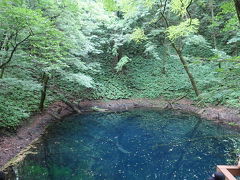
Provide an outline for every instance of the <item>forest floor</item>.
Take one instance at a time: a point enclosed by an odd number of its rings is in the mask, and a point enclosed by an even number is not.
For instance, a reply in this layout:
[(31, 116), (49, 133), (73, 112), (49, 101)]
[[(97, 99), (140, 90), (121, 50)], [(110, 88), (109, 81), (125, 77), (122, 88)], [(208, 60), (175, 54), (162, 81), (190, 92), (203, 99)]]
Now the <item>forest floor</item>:
[[(87, 101), (83, 101), (78, 104), (78, 108), (83, 112), (92, 111), (119, 111), (126, 110), (134, 108), (147, 107), (154, 107), (160, 109), (170, 109), (179, 110), (185, 112), (197, 114), (201, 117), (206, 119), (213, 120), (218, 123), (222, 123), (235, 129), (240, 129), (240, 109), (236, 109), (219, 106), (212, 106), (200, 107), (191, 100), (183, 99), (167, 101), (162, 99), (124, 99), (120, 100), (103, 100)], [(44, 134), (46, 128), (51, 122), (58, 121), (64, 117), (70, 115), (75, 112), (68, 106), (64, 103), (60, 102), (56, 102), (48, 107), (49, 108), (42, 113), (34, 115), (19, 128), (16, 133), (8, 135), (0, 135), (0, 170), (2, 167), (2, 170), (14, 164), (16, 162), (9, 161), (14, 157), (19, 154), (27, 147), (40, 138), (42, 134)]]

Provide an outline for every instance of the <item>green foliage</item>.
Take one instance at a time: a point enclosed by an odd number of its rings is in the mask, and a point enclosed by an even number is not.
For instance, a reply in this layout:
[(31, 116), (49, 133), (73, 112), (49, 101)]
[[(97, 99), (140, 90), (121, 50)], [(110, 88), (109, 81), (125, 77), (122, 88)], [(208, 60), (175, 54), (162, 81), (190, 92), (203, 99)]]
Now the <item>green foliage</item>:
[(200, 23), (198, 19), (189, 19), (185, 21), (180, 23), (179, 25), (175, 26), (170, 26), (167, 30), (168, 38), (173, 41), (174, 40), (176, 40), (178, 38), (185, 37), (197, 32), (198, 31), (199, 23)]
[(199, 35), (193, 35), (188, 37), (187, 37), (184, 42), (185, 44), (184, 50), (184, 54), (187, 56), (193, 57), (210, 58), (214, 56), (214, 52), (213, 51), (211, 45), (203, 36)]
[(132, 60), (126, 56), (124, 56), (124, 58), (123, 56), (117, 64), (115, 68), (116, 71), (118, 72), (122, 71), (123, 67)]
[(138, 43), (139, 43), (143, 41), (148, 39), (147, 38), (144, 33), (144, 30), (140, 28), (136, 28), (132, 34), (131, 35), (131, 39)]
[[(70, 86), (72, 90), (79, 86), (79, 89), (90, 88), (94, 88), (94, 80), (87, 74), (96, 73), (98, 66), (96, 63), (84, 63), (82, 58), (88, 59), (89, 53), (94, 54), (102, 53), (96, 48), (101, 45), (93, 42), (97, 38), (93, 33), (97, 32), (98, 26), (93, 19), (89, 20), (87, 6), (81, 6), (85, 3), (70, 3), (70, 1), (63, 1), (58, 4), (53, 4), (53, 1), (46, 2), (42, 1), (36, 2), (35, 0), (31, 5), (42, 7), (49, 6), (47, 14), (40, 9), (34, 9), (26, 8), (28, 1), (22, 1), (16, 4), (5, 1), (0, 8), (2, 12), (0, 18), (5, 20), (1, 21), (0, 34), (0, 48), (2, 57), (0, 57), (0, 65), (6, 61), (7, 57), (14, 48), (14, 47), (9, 48), (9, 45), (14, 45), (29, 35), (29, 39), (19, 46), (12, 59), (7, 65), (4, 70), (4, 75), (0, 85), (9, 88), (2, 88), (0, 93), (1, 105), (1, 117), (0, 128), (5, 127), (15, 127), (22, 123), (20, 122), (29, 117), (35, 111), (37, 111), (40, 100), (40, 93), (42, 89), (41, 82), (43, 73), (50, 77), (50, 86), (46, 86), (54, 89), (49, 91), (49, 96), (47, 96), (46, 104), (68, 97), (67, 93), (61, 91), (62, 89), (68, 91)], [(72, 18), (74, 22), (78, 21), (82, 22), (81, 26), (74, 24), (66, 26), (66, 23)], [(94, 11), (94, 15), (99, 21), (99, 25), (108, 19), (100, 17)], [(66, 81), (69, 83), (69, 87), (56, 88)], [(96, 4), (88, 4), (88, 8)], [(56, 14), (59, 18), (52, 19)], [(59, 11), (60, 6), (64, 11)], [(61, 18), (63, 14), (67, 18)], [(23, 73), (19, 73), (19, 70), (23, 70)], [(57, 12), (62, 12), (61, 16)], [(73, 8), (72, 4), (77, 5)], [(16, 84), (12, 83), (16, 80)], [(12, 94), (7, 96), (4, 94)], [(45, 17), (42, 15), (45, 13)], [(58, 89), (56, 93), (55, 89)]]
[[(232, 2), (224, 0), (220, 2), (195, 1), (185, 0), (177, 0), (167, 1), (166, 5), (156, 0), (122, 0), (118, 1), (110, 0), (95, 1), (49, 0), (1, 0), (0, 5), (0, 66), (9, 58), (14, 46), (25, 38), (30, 36), (17, 47), (10, 62), (0, 70), (4, 76), (0, 81), (0, 127), (16, 127), (25, 119), (38, 110), (39, 102), (42, 88), (43, 74), (47, 75), (50, 79), (47, 88), (46, 105), (62, 99), (110, 99), (133, 98), (157, 98), (161, 97), (172, 99), (185, 96), (201, 103), (207, 103), (238, 107), (240, 103), (240, 81), (239, 76), (240, 72), (239, 59), (239, 26), (235, 10)], [(172, 42), (181, 53), (194, 77), (201, 94), (199, 98), (194, 98), (191, 84), (175, 50), (171, 47)], [(161, 13), (163, 13), (168, 23), (162, 18)]]
[(175, 13), (181, 16), (183, 16), (187, 14), (187, 9), (191, 2), (191, 0), (171, 0), (171, 10)]
[(9, 128), (18, 126), (21, 121), (22, 120), (28, 118), (32, 112), (36, 110), (36, 104), (38, 101), (39, 95), (39, 91), (41, 87), (38, 83), (30, 80), (22, 80), (14, 78), (7, 78), (0, 80), (0, 95), (1, 93), (0, 100), (1, 104), (0, 105), (0, 116), (1, 118), (0, 123), (0, 127), (2, 127)]
[(33, 27), (37, 25), (39, 25), (41, 26), (45, 19), (42, 17), (41, 16), (41, 12), (39, 11), (33, 11), (33, 10), (22, 7), (17, 7), (10, 5), (2, 6), (4, 5), (0, 6), (1, 14), (0, 19), (1, 17), (1, 28), (5, 28), (9, 30), (10, 31), (20, 30), (24, 30)]
[(119, 5), (121, 10), (126, 13), (127, 16), (131, 16), (132, 15), (136, 12), (137, 8), (137, 2), (133, 0), (121, 0), (123, 1), (119, 1)]
[[(111, 72), (111, 64), (107, 63), (102, 63), (103, 67), (104, 73), (98, 74), (94, 79), (101, 84), (99, 84), (94, 92), (92, 97), (95, 99), (107, 98), (108, 99), (134, 98), (154, 98), (165, 97), (170, 99), (186, 95), (185, 91), (190, 88), (188, 88), (189, 84), (184, 83), (186, 80), (186, 75), (180, 71), (182, 70), (177, 62), (175, 63), (176, 60), (172, 58), (167, 60), (171, 62), (166, 66), (168, 74), (162, 74), (163, 64), (159, 59), (145, 59), (141, 57), (135, 57), (130, 59), (132, 60), (127, 64), (127, 69), (125, 69), (124, 73), (118, 74)], [(175, 74), (170, 73), (173, 69), (178, 69)], [(111, 79), (107, 78), (111, 75)], [(191, 96), (191, 93), (188, 94)]]
[(104, 8), (105, 8), (109, 11), (116, 11), (117, 9), (117, 5), (115, 1), (116, 0), (103, 0), (103, 2)]
[(69, 83), (71, 82), (76, 83), (85, 87), (89, 88), (93, 88), (94, 84), (94, 82), (92, 78), (91, 77), (81, 73), (75, 74), (77, 73), (70, 73), (66, 75), (65, 75), (64, 79), (65, 77)]
[(227, 43), (230, 44), (239, 43), (240, 41), (240, 32), (239, 32), (229, 40), (228, 41)]
[(236, 30), (236, 28), (239, 28), (239, 25), (237, 16), (234, 4), (234, 1), (229, 1), (227, 2), (223, 2), (220, 7), (221, 9), (221, 10), (217, 15), (217, 17), (216, 17), (219, 23), (223, 23), (224, 22), (223, 26), (225, 27), (221, 30), (225, 32), (230, 31)]
[[(1, 13), (0, 16), (1, 28), (0, 35), (1, 45), (0, 54), (2, 55), (0, 59), (0, 63), (8, 65), (11, 61), (11, 57), (10, 53), (14, 55), (15, 51), (18, 51), (19, 46), (21, 46), (27, 42), (29, 43), (31, 36), (32, 40), (31, 46), (36, 46), (37, 49), (45, 50), (40, 46), (43, 41), (38, 41), (34, 38), (41, 36), (38, 34), (42, 34), (41, 38), (45, 38), (49, 39), (48, 43), (52, 42), (48, 35), (54, 32), (50, 29), (51, 26), (49, 21), (43, 17), (41, 11), (35, 11), (22, 7), (18, 7), (8, 4), (4, 6), (0, 4), (0, 9)], [(55, 44), (48, 44), (53, 46)], [(48, 48), (50, 47), (52, 46), (48, 46)]]

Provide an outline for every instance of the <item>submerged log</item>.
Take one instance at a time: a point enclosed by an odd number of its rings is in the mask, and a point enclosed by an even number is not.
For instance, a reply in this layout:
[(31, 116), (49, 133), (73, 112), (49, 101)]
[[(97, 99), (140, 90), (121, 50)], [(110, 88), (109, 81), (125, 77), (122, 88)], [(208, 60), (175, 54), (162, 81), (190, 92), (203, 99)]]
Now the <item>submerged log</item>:
[(107, 109), (100, 108), (96, 106), (90, 108), (94, 111), (101, 112), (107, 112), (109, 110)]
[(76, 104), (65, 101), (64, 102), (65, 104), (69, 106), (72, 110), (79, 114), (83, 113), (81, 111)]
[(61, 120), (61, 117), (54, 113), (50, 112), (47, 113), (56, 119), (59, 120)]

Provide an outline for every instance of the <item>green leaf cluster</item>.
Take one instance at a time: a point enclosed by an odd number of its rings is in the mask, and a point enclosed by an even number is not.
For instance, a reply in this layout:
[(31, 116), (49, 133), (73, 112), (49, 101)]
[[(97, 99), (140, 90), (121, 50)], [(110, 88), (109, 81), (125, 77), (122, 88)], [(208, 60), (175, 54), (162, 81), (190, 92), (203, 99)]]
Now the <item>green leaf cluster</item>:
[(198, 19), (189, 19), (185, 21), (180, 23), (179, 25), (173, 26), (168, 27), (166, 31), (167, 31), (168, 37), (169, 39), (173, 41), (179, 38), (186, 37), (197, 32), (198, 30), (198, 28), (200, 23)]

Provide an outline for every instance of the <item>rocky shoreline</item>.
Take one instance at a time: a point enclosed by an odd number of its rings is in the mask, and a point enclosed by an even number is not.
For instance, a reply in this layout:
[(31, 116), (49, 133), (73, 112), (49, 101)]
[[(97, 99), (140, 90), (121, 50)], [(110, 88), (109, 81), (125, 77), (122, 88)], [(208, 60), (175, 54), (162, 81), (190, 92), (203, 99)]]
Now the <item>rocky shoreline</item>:
[[(119, 100), (105, 100), (83, 101), (73, 106), (62, 102), (57, 102), (49, 106), (49, 108), (45, 111), (43, 113), (32, 116), (24, 125), (17, 130), (16, 134), (10, 136), (2, 135), (0, 137), (0, 169), (3, 170), (7, 167), (11, 166), (17, 161), (19, 161), (19, 158), (14, 158), (15, 157), (20, 154), (21, 156), (26, 153), (26, 149), (39, 139), (49, 124), (55, 121), (58, 121), (65, 117), (77, 112), (78, 113), (82, 112), (95, 111), (119, 111), (126, 110), (134, 108), (147, 107), (151, 108), (152, 107), (162, 109), (168, 109), (179, 110), (184, 112), (193, 113), (203, 118), (207, 119), (230, 126), (236, 129), (240, 129), (240, 109), (229, 108), (221, 106), (214, 106), (200, 107), (196, 105), (193, 101), (185, 99), (176, 100), (168, 101), (161, 99), (123, 99)], [(10, 161), (13, 157), (14, 160)]]

